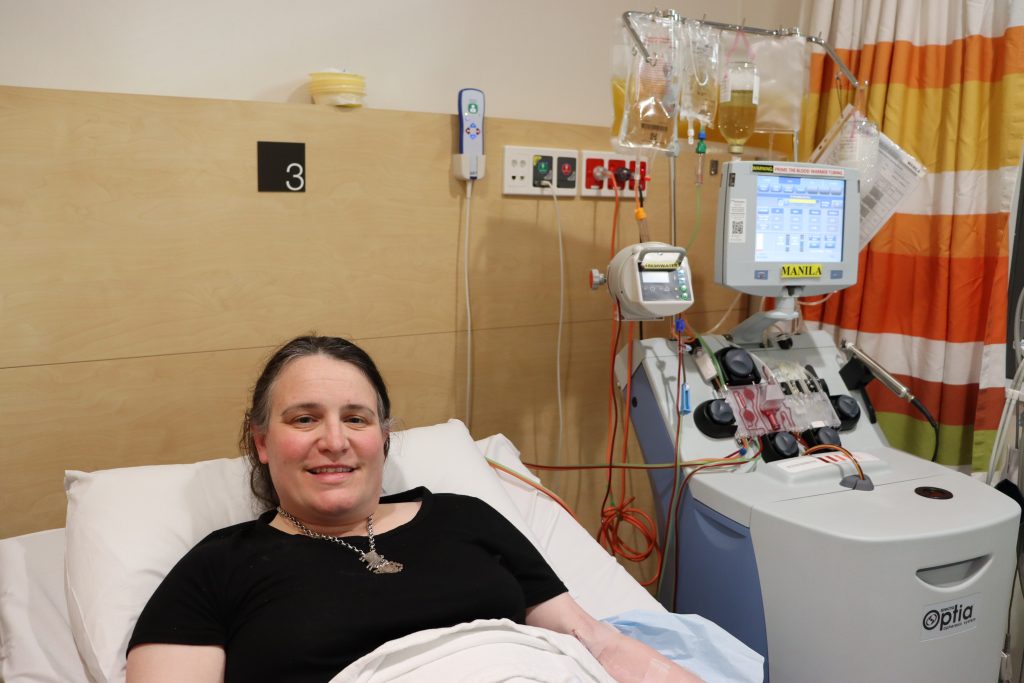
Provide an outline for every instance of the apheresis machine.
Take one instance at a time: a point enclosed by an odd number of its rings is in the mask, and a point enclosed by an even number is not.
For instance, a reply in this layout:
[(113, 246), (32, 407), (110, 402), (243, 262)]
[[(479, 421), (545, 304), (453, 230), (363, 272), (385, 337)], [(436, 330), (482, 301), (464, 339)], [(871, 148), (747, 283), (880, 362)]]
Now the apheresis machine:
[[(721, 173), (715, 265), (716, 282), (744, 293), (775, 298), (775, 308), (751, 316), (729, 334), (688, 341), (644, 338), (616, 358), (616, 381), (628, 395), (630, 415), (646, 462), (685, 465), (651, 475), (662, 530), (669, 540), (669, 558), (659, 597), (668, 608), (711, 618), (766, 657), (766, 680), (788, 683), (828, 681), (997, 681), (1015, 566), (1020, 507), (1015, 501), (972, 477), (890, 447), (867, 415), (869, 406), (854, 388), (870, 357), (825, 331), (779, 334), (797, 316), (795, 298), (839, 290), (857, 282), (860, 201), (856, 170), (807, 164), (733, 161)], [(643, 320), (679, 314), (694, 302), (689, 265), (681, 248), (648, 242), (624, 249), (609, 267), (608, 285), (624, 319)]]

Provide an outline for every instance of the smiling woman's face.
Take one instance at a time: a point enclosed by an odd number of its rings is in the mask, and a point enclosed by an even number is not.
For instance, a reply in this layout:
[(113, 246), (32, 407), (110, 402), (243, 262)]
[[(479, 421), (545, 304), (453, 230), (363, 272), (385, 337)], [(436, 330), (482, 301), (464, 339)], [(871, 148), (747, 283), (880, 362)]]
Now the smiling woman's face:
[(297, 358), (283, 368), (271, 387), (270, 408), (266, 429), (254, 429), (254, 440), (261, 463), (267, 464), (282, 508), (311, 526), (327, 529), (360, 525), (377, 508), (383, 474), (385, 433), (378, 414), (378, 397), (373, 386), (361, 370), (351, 364), (320, 354)]

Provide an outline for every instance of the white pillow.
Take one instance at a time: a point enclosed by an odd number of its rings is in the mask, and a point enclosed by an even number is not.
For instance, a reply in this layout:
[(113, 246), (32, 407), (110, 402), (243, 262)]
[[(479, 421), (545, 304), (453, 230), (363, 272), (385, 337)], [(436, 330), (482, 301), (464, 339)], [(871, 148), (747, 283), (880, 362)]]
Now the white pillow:
[(65, 472), (65, 487), (68, 499), (65, 562), (65, 588), (70, 622), (77, 647), (92, 681), (124, 681), (125, 647), (143, 606), (171, 567), (196, 543), (213, 530), (254, 518), (253, 498), (248, 488), (248, 470), (243, 458), (213, 460), (191, 464), (123, 468), (90, 473), (71, 471)]
[[(123, 681), (127, 642), (142, 608), (165, 575), (183, 554), (213, 530), (255, 517), (245, 460), (238, 458), (207, 461), (193, 464), (126, 468), (89, 473), (68, 471), (64, 480), (69, 503), (66, 532), (66, 590), (69, 616), (77, 646), (93, 681)], [(533, 540), (520, 514), (485, 461), (462, 423), (454, 420), (444, 424), (396, 432), (384, 474), (384, 490), (391, 493), (422, 485), (433, 491), (471, 494), (489, 503)]]

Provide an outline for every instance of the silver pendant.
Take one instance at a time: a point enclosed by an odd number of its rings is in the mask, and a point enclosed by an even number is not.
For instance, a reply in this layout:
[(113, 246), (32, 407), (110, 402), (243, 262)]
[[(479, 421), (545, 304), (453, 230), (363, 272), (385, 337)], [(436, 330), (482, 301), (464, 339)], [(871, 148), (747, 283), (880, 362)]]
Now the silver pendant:
[(398, 573), (403, 570), (403, 564), (391, 561), (384, 558), (374, 550), (371, 550), (362, 554), (360, 559), (365, 563), (370, 571), (376, 574), (389, 574)]

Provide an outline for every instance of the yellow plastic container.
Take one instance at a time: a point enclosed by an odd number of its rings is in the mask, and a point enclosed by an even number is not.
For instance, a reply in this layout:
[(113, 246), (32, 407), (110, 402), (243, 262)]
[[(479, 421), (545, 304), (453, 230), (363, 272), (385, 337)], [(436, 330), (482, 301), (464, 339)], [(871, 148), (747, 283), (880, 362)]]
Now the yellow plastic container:
[(365, 94), (365, 78), (358, 74), (331, 71), (311, 72), (310, 91), (315, 103), (349, 107), (358, 107), (362, 105)]

